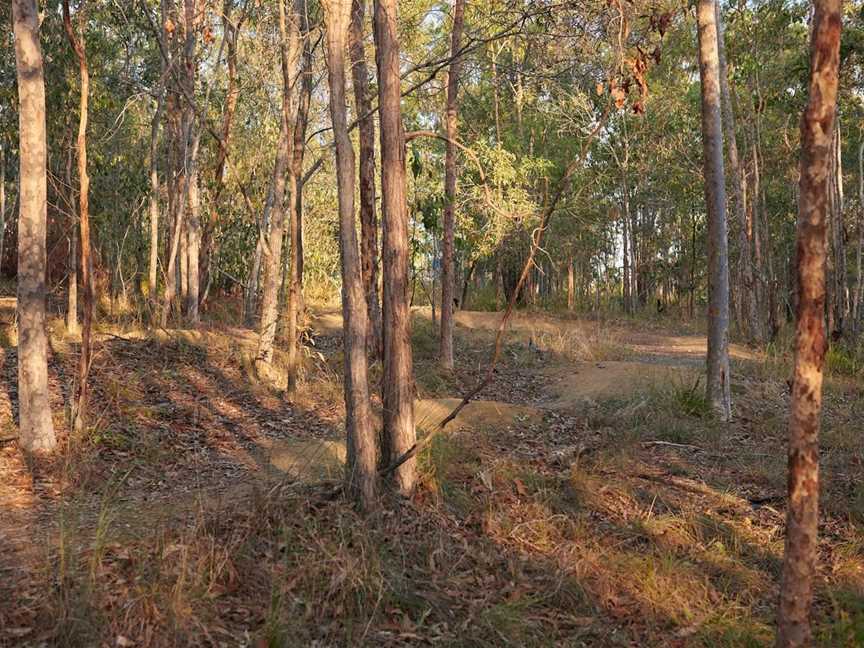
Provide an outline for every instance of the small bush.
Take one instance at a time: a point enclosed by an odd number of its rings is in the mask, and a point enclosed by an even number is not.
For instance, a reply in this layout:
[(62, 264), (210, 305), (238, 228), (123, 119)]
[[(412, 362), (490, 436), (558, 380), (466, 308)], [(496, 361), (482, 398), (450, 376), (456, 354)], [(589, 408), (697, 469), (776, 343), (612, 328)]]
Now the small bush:
[(827, 352), (825, 360), (828, 371), (834, 374), (848, 376), (855, 376), (861, 371), (861, 361), (858, 349), (854, 349), (844, 345), (832, 345)]

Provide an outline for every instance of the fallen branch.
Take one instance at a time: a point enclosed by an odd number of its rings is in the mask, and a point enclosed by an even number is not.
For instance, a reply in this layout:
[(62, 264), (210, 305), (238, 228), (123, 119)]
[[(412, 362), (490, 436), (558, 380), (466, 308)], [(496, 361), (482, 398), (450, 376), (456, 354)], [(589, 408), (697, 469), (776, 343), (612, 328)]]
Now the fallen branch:
[(703, 449), (697, 446), (689, 444), (676, 443), (659, 440), (654, 440), (652, 441), (647, 441), (642, 443), (642, 447), (660, 446), (694, 450), (695, 451), (703, 451)]

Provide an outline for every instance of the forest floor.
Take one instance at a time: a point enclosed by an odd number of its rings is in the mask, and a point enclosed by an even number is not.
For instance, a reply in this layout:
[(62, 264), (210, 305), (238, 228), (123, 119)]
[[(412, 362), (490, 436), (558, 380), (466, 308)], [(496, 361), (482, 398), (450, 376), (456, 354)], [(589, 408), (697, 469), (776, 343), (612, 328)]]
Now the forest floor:
[[(52, 322), (50, 371), (54, 413), (63, 448), (51, 459), (25, 459), (14, 442), (0, 443), (0, 645), (125, 646), (770, 646), (783, 541), (785, 474), (785, 430), (790, 362), (787, 341), (762, 351), (733, 345), (734, 422), (722, 425), (711, 417), (703, 395), (704, 337), (674, 321), (586, 319), (517, 313), (493, 382), (420, 457), (421, 486), (411, 501), (393, 500), (365, 519), (333, 493), (344, 460), (340, 317), (336, 311), (316, 310), (306, 347), (303, 389), (292, 404), (250, 370), (256, 336), (243, 329), (222, 325), (151, 333), (102, 327), (95, 343), (91, 424), (86, 438), (69, 438), (65, 408), (79, 348)], [(815, 632), (820, 646), (864, 645), (864, 440), (860, 428), (864, 384), (854, 365), (835, 358), (827, 381), (821, 455), (823, 481)], [(436, 338), (428, 310), (415, 311), (414, 345), (420, 433), (436, 424), (484, 373), (500, 313), (458, 312), (456, 372), (443, 372), (435, 362)], [(15, 435), (16, 380), (14, 300), (0, 300), (4, 345), (0, 359), (0, 438)]]

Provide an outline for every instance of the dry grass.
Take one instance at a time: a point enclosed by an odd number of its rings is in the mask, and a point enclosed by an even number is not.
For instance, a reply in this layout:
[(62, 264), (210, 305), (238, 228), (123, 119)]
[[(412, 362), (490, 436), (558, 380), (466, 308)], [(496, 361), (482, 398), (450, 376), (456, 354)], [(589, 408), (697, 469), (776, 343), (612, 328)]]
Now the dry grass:
[[(671, 380), (619, 397), (599, 398), (572, 412), (548, 411), (545, 417), (439, 437), (420, 458), (422, 486), (411, 501), (384, 500), (378, 512), (364, 518), (324, 486), (312, 487), (274, 469), (265, 450), (281, 439), (341, 437), (341, 354), (338, 339), (321, 338), (308, 350), (304, 388), (295, 404), (248, 380), (242, 345), (232, 333), (126, 340), (112, 338), (100, 343), (94, 367), (96, 416), (90, 433), (51, 464), (24, 464), (12, 446), (0, 448), (0, 468), (20, 503), (6, 498), (0, 507), (37, 541), (10, 541), (0, 523), (0, 582), (0, 600), (15, 594), (15, 606), (0, 604), (0, 645), (269, 646), (770, 646), (782, 546), (787, 355), (778, 350), (761, 360), (735, 362), (736, 422), (724, 427), (711, 418), (699, 383)], [(861, 389), (853, 376), (835, 376), (828, 382), (823, 440), (823, 522), (815, 619), (819, 646), (854, 646), (864, 644), (864, 489), (860, 488), (864, 447), (858, 423)], [(538, 354), (522, 333), (511, 333), (497, 378), (484, 397), (530, 404), (546, 389), (538, 371), (548, 363), (615, 359), (627, 340), (598, 326), (595, 331), (534, 339)], [(420, 395), (452, 395), (477, 380), (491, 345), (491, 332), (457, 330), (457, 372), (442, 372), (437, 366), (434, 328), (418, 319), (414, 338)], [(74, 362), (74, 344), (54, 349), (60, 368)], [(12, 569), (11, 557), (28, 569)]]

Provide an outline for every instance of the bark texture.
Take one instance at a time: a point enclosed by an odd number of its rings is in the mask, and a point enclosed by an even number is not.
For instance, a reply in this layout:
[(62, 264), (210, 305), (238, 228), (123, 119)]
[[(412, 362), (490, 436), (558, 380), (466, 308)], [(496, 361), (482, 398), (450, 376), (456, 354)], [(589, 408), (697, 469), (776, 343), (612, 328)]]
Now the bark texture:
[(259, 340), (256, 363), (271, 364), (273, 356), (273, 348), (278, 320), (278, 302), (282, 263), (282, 252), (284, 232), (284, 211), (286, 187), (286, 175), (289, 169), (293, 139), (293, 123), (296, 105), (292, 98), (294, 81), (296, 77), (300, 51), (299, 16), (292, 3), (290, 13), (286, 17), (285, 4), (279, 1), (279, 12), (281, 65), (283, 81), (280, 130), (271, 186), (272, 196), (270, 211), (270, 229), (267, 238), (268, 249), (264, 259), (264, 279), (262, 295), (262, 311), (259, 326)]
[(445, 156), (445, 202), (443, 215), (442, 268), (442, 293), (439, 359), (444, 369), (453, 369), (453, 333), (455, 278), (454, 259), (456, 185), (457, 178), (456, 165), (456, 145), (458, 121), (458, 89), (461, 60), (459, 54), (464, 23), (464, 0), (455, 0), (451, 38), (451, 61), (448, 74), (445, 123), (447, 136)]
[(364, 510), (374, 507), (377, 483), (375, 438), (372, 427), (367, 370), (367, 355), (366, 351), (368, 319), (365, 302), (356, 232), (354, 208), (354, 190), (355, 166), (353, 149), (348, 130), (346, 111), (345, 72), (345, 54), (351, 10), (350, 0), (325, 0), (323, 4), (325, 12), (330, 111), (335, 140), (341, 255), (343, 328), (347, 450), (346, 480), (348, 489), (357, 499)]
[[(382, 464), (389, 465), (416, 444), (413, 404), (414, 396), (412, 351), (410, 344), (411, 326), (409, 302), (409, 234), (406, 198), (405, 150), (401, 117), (400, 66), (396, 0), (375, 0), (374, 24), (378, 83), (382, 186), (383, 266), (383, 431), (381, 437)], [(416, 481), (416, 458), (411, 457), (392, 472), (397, 490), (404, 495), (412, 494)]]
[(777, 647), (787, 648), (811, 645), (810, 613), (817, 549), (818, 504), (819, 485), (818, 446), (822, 397), (823, 366), (826, 344), (824, 315), (825, 303), (826, 232), (833, 134), (838, 86), (839, 49), (841, 29), (841, 0), (817, 0), (814, 5), (811, 45), (809, 97), (801, 121), (800, 191), (797, 241), (798, 289), (794, 379), (790, 405), (788, 467), (788, 493), (785, 556), (782, 570), (778, 622)]
[(728, 345), (729, 305), (729, 284), (725, 181), (718, 44), (715, 0), (699, 0), (697, 7), (698, 38), (700, 67), (702, 128), (705, 195), (708, 220), (708, 257), (709, 289), (706, 397), (720, 419), (727, 422), (731, 417), (731, 399)]
[(17, 308), (19, 341), (18, 350), (18, 383), (20, 446), (28, 452), (51, 451), (56, 444), (48, 391), (45, 297), (47, 196), (47, 144), (43, 58), (39, 41), (38, 5), (35, 0), (13, 0), (12, 5), (19, 106), (19, 165), (18, 273)]
[(375, 128), (364, 42), (365, 0), (353, 0), (349, 40), (353, 88), (359, 135), (359, 179), (361, 238), (361, 263), (369, 323), (368, 336), (369, 353), (373, 356), (382, 356), (382, 319), (378, 290), (378, 224), (376, 204), (375, 165)]

